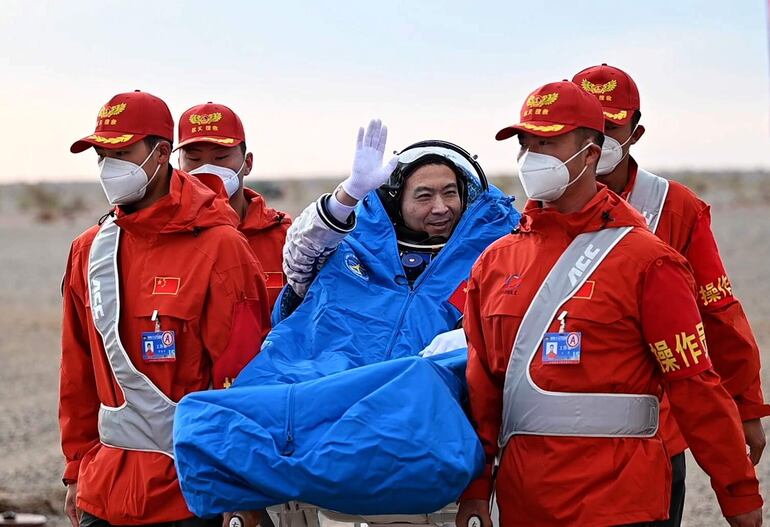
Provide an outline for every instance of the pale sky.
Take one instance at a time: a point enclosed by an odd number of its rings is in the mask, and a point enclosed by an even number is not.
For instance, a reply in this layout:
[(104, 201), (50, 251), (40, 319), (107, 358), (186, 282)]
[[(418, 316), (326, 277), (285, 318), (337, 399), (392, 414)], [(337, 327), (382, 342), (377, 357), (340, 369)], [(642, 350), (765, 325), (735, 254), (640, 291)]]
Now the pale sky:
[(233, 107), (245, 124), (248, 144), (256, 158), (254, 177), (344, 175), (350, 168), (357, 127), (377, 116), (390, 127), (389, 151), (422, 139), (437, 138), (454, 141), (477, 155), (488, 173), (514, 172), (515, 141), (495, 142), (495, 131), (516, 121), (525, 95), (543, 83), (569, 78), (584, 67), (606, 62), (628, 71), (639, 85), (646, 134), (633, 153), (647, 169), (770, 169), (767, 0), (647, 0), (643, 2), (551, 0), (547, 2), (426, 0), (378, 2), (218, 1), (1, 1), (0, 6), (0, 143), (4, 156), (0, 182), (98, 178), (94, 152), (69, 154), (70, 143), (92, 132), (98, 109), (116, 93), (140, 89), (164, 98), (176, 119), (189, 106), (211, 100)]

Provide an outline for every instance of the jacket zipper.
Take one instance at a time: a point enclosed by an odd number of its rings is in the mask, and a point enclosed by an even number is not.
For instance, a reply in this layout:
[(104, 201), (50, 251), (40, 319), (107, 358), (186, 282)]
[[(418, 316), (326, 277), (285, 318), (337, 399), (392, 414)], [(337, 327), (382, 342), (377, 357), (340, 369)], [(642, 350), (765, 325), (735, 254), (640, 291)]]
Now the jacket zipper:
[(295, 392), (294, 394), (295, 385), (290, 385), (288, 390), (287, 397), (286, 425), (285, 430), (285, 443), (283, 448), (281, 454), (285, 456), (291, 456), (294, 452), (294, 435), (293, 427), (295, 399)]
[[(415, 282), (413, 286), (409, 288), (409, 293), (400, 313), (398, 320), (386, 349), (385, 360), (390, 360), (397, 335), (409, 306), (420, 285), (427, 280), (427, 278), (435, 268), (437, 262), (450, 244), (454, 245), (455, 241), (459, 238), (459, 234), (464, 233), (470, 223), (470, 219), (482, 205), (483, 196), (481, 195), (472, 208), (466, 212), (457, 229), (453, 232), (451, 240), (439, 253)], [(396, 254), (398, 254), (397, 239), (396, 241)]]

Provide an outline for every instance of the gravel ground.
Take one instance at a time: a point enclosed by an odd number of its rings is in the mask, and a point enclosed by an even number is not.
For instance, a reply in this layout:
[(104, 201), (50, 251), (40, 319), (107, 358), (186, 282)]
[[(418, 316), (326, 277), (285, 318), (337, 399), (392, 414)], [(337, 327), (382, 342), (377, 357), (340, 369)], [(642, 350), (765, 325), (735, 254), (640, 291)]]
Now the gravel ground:
[[(61, 508), (64, 492), (60, 479), (63, 460), (59, 449), (57, 421), (57, 381), (59, 357), (60, 283), (71, 239), (96, 218), (101, 205), (91, 205), (89, 212), (72, 220), (41, 224), (14, 210), (6, 200), (0, 199), (0, 310), (0, 510), (12, 509), (51, 515), (52, 525), (64, 525), (63, 517), (56, 515)], [(736, 292), (743, 302), (762, 349), (770, 350), (770, 281), (767, 270), (770, 259), (770, 245), (766, 237), (770, 229), (770, 205), (764, 199), (742, 200), (739, 208), (728, 205), (732, 198), (720, 188), (701, 188), (715, 204), (713, 214), (716, 235)], [(684, 526), (725, 525), (707, 479), (691, 458), (688, 462), (688, 486)], [(757, 466), (765, 498), (770, 474), (770, 453)], [(284, 200), (279, 204), (292, 213), (298, 212), (310, 199), (304, 195), (293, 203)], [(766, 366), (763, 370), (764, 385), (768, 385), (770, 374)], [(92, 191), (92, 203), (98, 204), (100, 197)], [(766, 511), (765, 520), (770, 522), (770, 511)]]

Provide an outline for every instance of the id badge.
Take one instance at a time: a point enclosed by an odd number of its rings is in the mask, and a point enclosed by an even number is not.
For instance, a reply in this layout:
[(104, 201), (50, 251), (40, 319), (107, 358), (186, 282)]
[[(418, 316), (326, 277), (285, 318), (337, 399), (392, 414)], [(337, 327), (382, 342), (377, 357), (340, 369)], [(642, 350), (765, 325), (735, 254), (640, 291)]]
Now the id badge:
[(579, 364), (581, 352), (582, 336), (581, 332), (571, 332), (567, 333), (545, 333), (543, 340), (542, 360), (543, 364), (551, 364), (555, 365), (564, 364)]
[(176, 358), (175, 331), (155, 331), (153, 332), (142, 332), (142, 357), (145, 362), (173, 362)]

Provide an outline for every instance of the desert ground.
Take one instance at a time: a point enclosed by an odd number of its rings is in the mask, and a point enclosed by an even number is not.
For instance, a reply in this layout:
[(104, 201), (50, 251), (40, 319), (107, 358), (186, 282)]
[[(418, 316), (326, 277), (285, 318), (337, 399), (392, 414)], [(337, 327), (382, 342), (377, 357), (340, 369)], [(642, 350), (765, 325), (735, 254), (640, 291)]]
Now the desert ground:
[[(63, 464), (59, 443), (57, 420), (57, 393), (60, 350), (60, 285), (71, 240), (108, 210), (98, 184), (0, 185), (0, 373), (0, 509), (42, 513), (50, 516), (50, 525), (66, 525), (61, 514), (65, 488), (60, 481)], [(767, 270), (770, 259), (770, 173), (703, 174), (679, 172), (668, 176), (686, 181), (713, 205), (714, 230), (737, 296), (742, 300), (764, 355), (763, 381), (767, 387), (770, 378), (770, 275)], [(688, 465), (688, 486), (684, 526), (725, 525), (707, 479), (690, 457)], [(296, 214), (317, 195), (334, 188), (335, 180), (312, 180), (283, 183), (261, 182), (255, 186), (266, 194), (271, 205)], [(768, 451), (757, 468), (766, 500), (770, 486), (770, 455)], [(492, 178), (505, 190), (520, 197), (522, 193), (512, 178)], [(765, 520), (770, 522), (770, 509), (766, 507)]]

